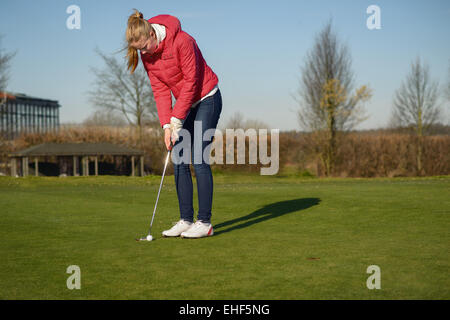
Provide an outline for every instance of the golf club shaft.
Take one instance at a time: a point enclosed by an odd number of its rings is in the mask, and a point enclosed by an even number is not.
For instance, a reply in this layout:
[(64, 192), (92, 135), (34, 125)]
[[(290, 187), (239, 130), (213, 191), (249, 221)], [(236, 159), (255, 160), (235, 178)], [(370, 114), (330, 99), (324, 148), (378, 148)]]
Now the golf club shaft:
[(151, 233), (152, 226), (156, 210), (160, 194), (163, 183), (164, 178), (166, 170), (168, 163), (169, 158), (171, 150), (169, 150), (165, 161), (165, 164), (161, 180), (157, 197), (153, 213), (152, 217), (148, 234), (150, 235)]

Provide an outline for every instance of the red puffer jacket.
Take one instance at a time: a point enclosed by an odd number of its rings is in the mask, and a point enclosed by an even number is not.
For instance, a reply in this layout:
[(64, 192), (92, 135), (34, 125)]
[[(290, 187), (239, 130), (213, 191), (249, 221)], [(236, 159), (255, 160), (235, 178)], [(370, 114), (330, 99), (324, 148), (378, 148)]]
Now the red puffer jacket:
[[(172, 116), (182, 120), (186, 118), (192, 105), (212, 90), (218, 84), (218, 77), (206, 63), (193, 37), (181, 30), (181, 26), (180, 22), (176, 17), (168, 15), (159, 15), (147, 20), (153, 24), (160, 24), (166, 26), (166, 37), (161, 42), (153, 54), (141, 54), (141, 59), (149, 77), (154, 95), (161, 127), (169, 123)], [(171, 91), (176, 99), (176, 102), (172, 110), (172, 104)]]

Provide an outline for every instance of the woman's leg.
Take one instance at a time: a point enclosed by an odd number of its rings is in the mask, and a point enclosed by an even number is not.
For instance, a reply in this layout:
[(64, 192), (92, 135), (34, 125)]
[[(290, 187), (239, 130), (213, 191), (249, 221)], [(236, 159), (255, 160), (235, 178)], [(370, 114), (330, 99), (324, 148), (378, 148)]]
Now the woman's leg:
[[(193, 185), (189, 162), (187, 163), (179, 163), (182, 161), (177, 161), (173, 163), (174, 169), (175, 182), (179, 204), (180, 216), (181, 219), (186, 221), (193, 222), (194, 217), (193, 200)], [(194, 121), (196, 114), (196, 110), (192, 109), (188, 115), (183, 125), (183, 129), (185, 129), (189, 131), (191, 135), (191, 142), (192, 144), (193, 130)], [(183, 137), (179, 137), (181, 138), (175, 143), (174, 147), (179, 143), (183, 142)], [(181, 149), (180, 158), (183, 156), (183, 149)]]
[(193, 206), (193, 185), (190, 170), (189, 164), (174, 164), (174, 172), (176, 188), (178, 197), (180, 213), (180, 219), (188, 221), (193, 222), (194, 211)]
[[(196, 107), (195, 121), (197, 126), (201, 126), (201, 137), (193, 136), (192, 155), (197, 184), (198, 198), (199, 205), (198, 220), (210, 224), (212, 212), (211, 214), (213, 195), (213, 177), (209, 163), (209, 159), (203, 159), (203, 155), (206, 148), (211, 144), (212, 140), (207, 141), (203, 141), (203, 136), (206, 130), (211, 129), (216, 129), (222, 108), (222, 99), (220, 91), (219, 89), (213, 96), (207, 98), (199, 103)], [(195, 143), (201, 143), (201, 154), (196, 150)], [(194, 135), (200, 133), (200, 130), (196, 131), (194, 127)]]

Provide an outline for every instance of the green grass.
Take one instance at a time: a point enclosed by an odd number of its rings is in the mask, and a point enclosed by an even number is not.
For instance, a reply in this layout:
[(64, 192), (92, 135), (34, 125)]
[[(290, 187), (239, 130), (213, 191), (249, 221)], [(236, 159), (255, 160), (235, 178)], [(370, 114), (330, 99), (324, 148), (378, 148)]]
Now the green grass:
[[(161, 238), (160, 233), (178, 219), (178, 205), (173, 176), (166, 177), (152, 232), (157, 239), (152, 242), (135, 242), (135, 238), (146, 234), (160, 180), (158, 176), (140, 178), (103, 176), (99, 177), (38, 178), (34, 177), (20, 178), (0, 177), (0, 241), (0, 299), (449, 299), (450, 189), (450, 177), (377, 179), (326, 179), (226, 174), (217, 173), (214, 177), (213, 221), (216, 233), (215, 237), (195, 240)], [(369, 290), (366, 286), (368, 265), (378, 265), (381, 269), (381, 290)], [(81, 290), (68, 290), (66, 267), (77, 264), (81, 269)], [(197, 210), (197, 196), (195, 184), (194, 203)]]

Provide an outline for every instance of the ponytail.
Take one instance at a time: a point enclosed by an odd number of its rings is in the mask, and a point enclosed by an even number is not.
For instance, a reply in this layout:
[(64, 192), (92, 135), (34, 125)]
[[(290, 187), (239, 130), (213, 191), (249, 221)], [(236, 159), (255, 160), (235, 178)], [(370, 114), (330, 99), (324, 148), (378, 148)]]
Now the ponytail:
[(153, 29), (148, 21), (143, 18), (143, 14), (134, 8), (134, 13), (129, 16), (127, 26), (126, 33), (127, 49), (127, 53), (126, 57), (128, 61), (128, 70), (131, 69), (130, 73), (134, 72), (138, 64), (139, 60), (137, 49), (129, 45), (133, 42), (138, 42), (143, 36), (146, 40), (150, 35), (150, 34)]
[(137, 50), (134, 48), (130, 46), (128, 46), (127, 56), (126, 54), (128, 61), (127, 65), (128, 63), (127, 69), (129, 70), (131, 69), (130, 73), (134, 73), (135, 70), (138, 64), (139, 59)]

